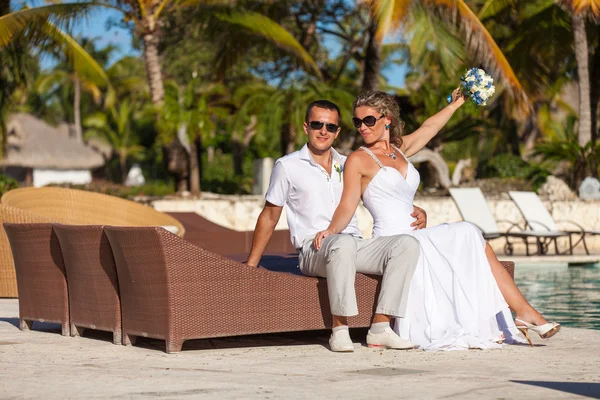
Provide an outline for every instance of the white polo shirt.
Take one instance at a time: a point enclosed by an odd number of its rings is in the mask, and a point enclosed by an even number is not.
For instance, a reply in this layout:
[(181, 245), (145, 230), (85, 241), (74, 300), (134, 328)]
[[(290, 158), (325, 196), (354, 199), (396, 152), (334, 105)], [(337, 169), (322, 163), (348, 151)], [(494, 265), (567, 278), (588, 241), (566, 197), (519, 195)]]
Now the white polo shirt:
[[(333, 167), (337, 164), (343, 167), (346, 157), (340, 154), (332, 148), (332, 174), (328, 174), (325, 169), (315, 162), (312, 158), (306, 144), (300, 150), (285, 156), (277, 160), (271, 175), (270, 183), (266, 195), (266, 200), (277, 206), (285, 206), (286, 210), (287, 220), (291, 235), (291, 241), (295, 248), (301, 248), (304, 240), (327, 228), (340, 201), (343, 189), (343, 172), (341, 176)], [(354, 235), (360, 237), (361, 233), (358, 227), (356, 213), (350, 223), (341, 233)]]

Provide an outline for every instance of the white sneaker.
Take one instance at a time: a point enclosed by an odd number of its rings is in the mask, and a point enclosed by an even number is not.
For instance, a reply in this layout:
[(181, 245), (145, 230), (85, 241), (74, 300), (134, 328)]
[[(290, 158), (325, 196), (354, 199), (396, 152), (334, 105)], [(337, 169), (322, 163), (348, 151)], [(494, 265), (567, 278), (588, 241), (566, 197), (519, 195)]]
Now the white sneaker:
[(330, 349), (335, 352), (354, 352), (354, 345), (350, 337), (348, 330), (343, 329), (339, 330), (332, 334), (329, 340)]
[(382, 333), (378, 334), (374, 334), (369, 330), (367, 337), (367, 343), (368, 347), (382, 348), (401, 349), (412, 349), (416, 347), (415, 344), (405, 340), (401, 338), (389, 327)]

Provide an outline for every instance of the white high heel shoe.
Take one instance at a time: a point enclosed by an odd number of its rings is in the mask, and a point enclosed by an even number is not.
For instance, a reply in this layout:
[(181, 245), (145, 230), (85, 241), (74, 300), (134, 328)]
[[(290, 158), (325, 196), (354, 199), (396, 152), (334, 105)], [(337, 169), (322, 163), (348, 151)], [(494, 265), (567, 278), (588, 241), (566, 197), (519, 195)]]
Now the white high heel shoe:
[(559, 323), (553, 322), (549, 322), (545, 324), (539, 326), (531, 324), (519, 319), (515, 319), (517, 329), (522, 332), (532, 347), (534, 346), (532, 341), (528, 334), (528, 330), (531, 330), (537, 333), (542, 339), (547, 339), (555, 335), (560, 330), (561, 326)]

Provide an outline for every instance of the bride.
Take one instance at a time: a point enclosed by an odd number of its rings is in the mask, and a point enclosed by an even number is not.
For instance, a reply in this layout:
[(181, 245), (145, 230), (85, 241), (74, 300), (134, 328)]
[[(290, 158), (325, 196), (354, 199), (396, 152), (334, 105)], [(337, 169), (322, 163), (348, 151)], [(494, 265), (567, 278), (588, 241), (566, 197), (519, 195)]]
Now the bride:
[(408, 234), (418, 239), (421, 246), (421, 256), (410, 286), (406, 317), (397, 320), (395, 329), (400, 336), (426, 350), (455, 350), (473, 348), (498, 348), (504, 339), (513, 342), (520, 342), (508, 306), (516, 313), (516, 328), (524, 333), (531, 344), (527, 330), (532, 330), (545, 339), (559, 332), (560, 324), (547, 322), (543, 316), (528, 303), (496, 257), (492, 249), (484, 240), (478, 228), (467, 222), (450, 223), (415, 231), (411, 228), (414, 197), (420, 182), (419, 173), (407, 158), (421, 150), (441, 129), (465, 100), (457, 88), (453, 93), (451, 104), (425, 121), (421, 127), (412, 134), (402, 136), (403, 123), (399, 116), (399, 107), (394, 98), (384, 92), (372, 91), (359, 95), (353, 105), (353, 124), (364, 138), (365, 146), (349, 155), (344, 167), (344, 188), (341, 201), (328, 228), (318, 233), (313, 242), (317, 250), (325, 237), (342, 231), (350, 221), (361, 199), (374, 218), (373, 237)]

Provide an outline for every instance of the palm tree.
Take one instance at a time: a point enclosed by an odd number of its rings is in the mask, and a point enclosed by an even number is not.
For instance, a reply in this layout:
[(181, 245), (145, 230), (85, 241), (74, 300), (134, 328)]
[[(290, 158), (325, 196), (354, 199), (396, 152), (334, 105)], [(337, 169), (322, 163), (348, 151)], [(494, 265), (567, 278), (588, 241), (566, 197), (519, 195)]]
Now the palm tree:
[(574, 37), (574, 42), (575, 54), (577, 61), (577, 69), (579, 85), (579, 109), (578, 136), (579, 145), (583, 147), (592, 140), (592, 112), (590, 83), (589, 60), (589, 50), (586, 29), (586, 19), (600, 20), (600, 1), (596, 0), (563, 0), (559, 2), (570, 12), (572, 19), (572, 26)]
[(118, 158), (121, 175), (122, 183), (124, 183), (128, 172), (127, 165), (128, 160), (133, 157), (138, 157), (142, 155), (144, 150), (143, 146), (139, 145), (138, 138), (135, 134), (135, 125), (136, 113), (128, 101), (126, 100), (119, 104), (110, 108), (107, 112), (97, 112), (85, 118), (84, 123), (86, 130), (85, 135), (86, 139), (95, 138), (99, 138), (111, 146), (114, 153)]
[[(448, 16), (449, 22), (459, 21), (466, 38), (467, 45), (478, 59), (490, 69), (490, 73), (498, 76), (505, 83), (506, 87), (515, 99), (517, 104), (523, 116), (529, 115), (531, 108), (528, 97), (505, 56), (481, 21), (464, 0), (424, 0), (420, 2), (431, 12), (438, 12)], [(406, 18), (417, 3), (413, 0), (365, 0), (377, 21), (376, 39), (381, 43), (387, 34), (398, 30), (406, 22)]]
[[(100, 103), (102, 95), (102, 82), (97, 82), (97, 80), (88, 76), (77, 73), (69, 63), (67, 59), (58, 52), (52, 51), (57, 54), (63, 60), (48, 73), (41, 76), (38, 83), (38, 90), (44, 93), (57, 89), (72, 88), (73, 98), (73, 122), (76, 141), (83, 142), (83, 136), (81, 118), (81, 99), (82, 91), (90, 93), (96, 105)], [(95, 61), (104, 65), (107, 62), (111, 52), (115, 49), (112, 45), (99, 50), (94, 47), (94, 39), (84, 38), (80, 40), (82, 48), (90, 54)], [(109, 95), (107, 100), (111, 101), (112, 95)], [(106, 81), (110, 82), (107, 76)]]
[[(181, 89), (174, 81), (167, 81), (165, 85), (165, 99), (159, 121), (159, 128), (162, 142), (167, 143), (172, 141), (176, 136), (183, 145), (189, 157), (189, 177), (191, 194), (200, 195), (201, 186), (200, 182), (201, 176), (200, 151), (203, 142), (214, 135), (217, 128), (218, 119), (223, 119), (229, 115), (229, 108), (225, 106), (227, 94), (226, 88), (221, 84), (200, 85), (198, 81), (194, 80)], [(183, 186), (178, 190), (184, 190)]]
[[(93, 82), (96, 87), (107, 87), (110, 91), (110, 83), (104, 71), (92, 57), (69, 35), (58, 27), (62, 25), (68, 26), (73, 21), (85, 15), (94, 4), (90, 2), (62, 4), (52, 4), (33, 8), (25, 7), (11, 13), (8, 7), (0, 11), (0, 50), (6, 49), (18, 43), (21, 47), (25, 44), (39, 45), (51, 43), (69, 60), (76, 75), (83, 78), (88, 82)], [(20, 65), (15, 62), (13, 76), (20, 76)], [(0, 122), (0, 131), (4, 130), (4, 121), (3, 118)]]

